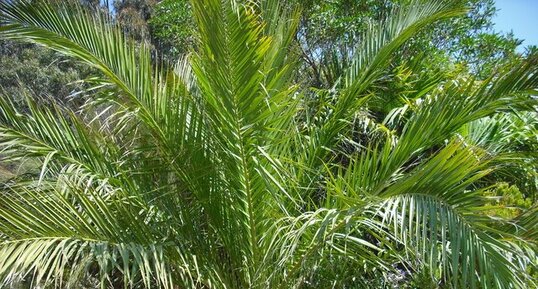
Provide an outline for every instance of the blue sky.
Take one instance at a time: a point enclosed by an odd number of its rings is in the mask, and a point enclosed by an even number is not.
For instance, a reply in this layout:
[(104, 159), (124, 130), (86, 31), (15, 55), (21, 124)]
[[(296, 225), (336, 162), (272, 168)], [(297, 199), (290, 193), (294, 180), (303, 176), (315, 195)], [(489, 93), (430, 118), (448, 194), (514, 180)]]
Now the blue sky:
[(520, 39), (524, 39), (523, 46), (532, 45), (538, 45), (538, 0), (496, 0), (496, 8), (498, 9), (497, 14), (493, 20), (495, 24), (495, 30), (501, 32), (508, 32), (512, 30), (516, 38)]

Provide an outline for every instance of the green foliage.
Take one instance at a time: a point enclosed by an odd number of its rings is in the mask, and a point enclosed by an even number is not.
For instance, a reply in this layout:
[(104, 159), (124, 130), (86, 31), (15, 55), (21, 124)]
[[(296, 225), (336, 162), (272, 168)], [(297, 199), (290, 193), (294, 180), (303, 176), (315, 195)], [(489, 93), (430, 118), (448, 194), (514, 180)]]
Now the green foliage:
[[(126, 39), (126, 30), (103, 15), (81, 7), (17, 1), (0, 3), (0, 38), (39, 44), (80, 61), (98, 71), (85, 81), (89, 98), (76, 110), (56, 101), (45, 107), (29, 96), (22, 108), (6, 97), (0, 98), (0, 148), (8, 161), (33, 160), (40, 170), (16, 177), (0, 186), (0, 279), (4, 287), (22, 279), (33, 284), (55, 287), (168, 288), (358, 288), (424, 287), (471, 288), (527, 288), (535, 285), (533, 279), (538, 223), (535, 204), (508, 217), (487, 215), (490, 177), (515, 165), (522, 168), (535, 157), (511, 142), (520, 130), (504, 134), (510, 123), (495, 118), (501, 113), (522, 114), (536, 110), (538, 86), (538, 55), (519, 56), (485, 80), (472, 77), (465, 68), (439, 66), (424, 74), (420, 58), (394, 64), (424, 28), (466, 13), (465, 8), (440, 2), (414, 2), (387, 8), (377, 24), (355, 36), (361, 41), (351, 50), (333, 51), (332, 63), (316, 57), (314, 65), (324, 72), (315, 90), (296, 82), (306, 70), (295, 56), (297, 31), (304, 32), (298, 8), (275, 1), (246, 1), (194, 0), (190, 2), (197, 31), (195, 50), (171, 67), (154, 57), (150, 46)], [(506, 201), (520, 201), (519, 189), (498, 186)]]
[(112, 1), (114, 6), (114, 17), (122, 27), (125, 33), (130, 37), (138, 41), (148, 41), (151, 39), (150, 32), (147, 21), (151, 16), (152, 10), (157, 1), (153, 0), (123, 0), (119, 1)]
[[(79, 81), (89, 76), (91, 69), (59, 54), (45, 48), (30, 44), (22, 44), (7, 40), (0, 40), (0, 86), (3, 97), (11, 97), (16, 106), (23, 107), (24, 95), (32, 95), (37, 98), (39, 103), (44, 105), (51, 101), (64, 103), (76, 109), (83, 101), (80, 92), (88, 87)], [(13, 162), (7, 163), (3, 160), (0, 152), (0, 180), (8, 179), (17, 174), (25, 173), (34, 169), (34, 165), (27, 162)]]
[(158, 3), (154, 8), (149, 24), (152, 34), (154, 44), (160, 52), (164, 54), (174, 61), (178, 59), (182, 55), (188, 52), (193, 47), (195, 31), (194, 23), (189, 2), (185, 0), (181, 1), (173, 0), (165, 0)]
[(516, 217), (523, 212), (528, 210), (532, 206), (532, 202), (530, 198), (525, 198), (523, 194), (519, 190), (517, 186), (510, 186), (506, 183), (499, 183), (492, 192), (487, 192), (483, 195), (492, 199), (488, 205), (492, 208), (486, 212), (489, 216), (501, 217), (507, 219), (511, 219)]
[[(495, 12), (494, 0), (460, 0), (446, 2), (456, 6), (463, 5), (470, 8), (466, 14), (434, 23), (413, 37), (394, 57), (394, 67), (404, 65), (410, 58), (429, 59), (415, 64), (418, 72), (429, 75), (435, 74), (438, 69), (446, 70), (455, 64), (463, 67), (482, 78), (487, 78), (500, 66), (516, 57), (515, 48), (522, 42), (510, 34), (501, 34), (493, 31), (492, 19)], [(323, 1), (297, 0), (304, 8), (298, 39), (301, 54), (304, 60), (304, 72), (311, 84), (317, 87), (330, 87), (338, 77), (335, 68), (347, 66), (357, 46), (361, 41), (361, 33), (375, 23), (387, 16), (394, 7), (408, 4), (410, 0), (391, 0), (375, 1), (371, 0), (351, 1), (344, 0), (332, 1)]]
[(22, 101), (21, 96), (25, 94), (33, 94), (42, 99), (48, 99), (53, 98), (59, 101), (67, 101), (71, 95), (82, 90), (83, 86), (78, 81), (84, 78), (88, 75), (89, 71), (87, 67), (78, 64), (67, 58), (47, 49), (33, 45), (16, 43), (11, 41), (3, 40), (0, 43), (0, 65), (2, 69), (0, 72), (0, 82), (5, 95), (16, 97), (18, 102)]

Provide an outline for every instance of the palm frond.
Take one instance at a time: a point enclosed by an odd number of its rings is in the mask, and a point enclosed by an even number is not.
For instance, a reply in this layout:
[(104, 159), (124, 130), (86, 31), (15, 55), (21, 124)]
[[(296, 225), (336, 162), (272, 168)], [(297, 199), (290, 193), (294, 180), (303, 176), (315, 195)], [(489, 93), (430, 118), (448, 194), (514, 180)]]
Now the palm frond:
[[(368, 90), (374, 82), (378, 80), (386, 69), (392, 56), (405, 42), (422, 28), (436, 21), (464, 13), (464, 9), (451, 7), (445, 4), (433, 3), (415, 3), (406, 8), (395, 10), (385, 22), (373, 27), (362, 36), (363, 41), (355, 53), (355, 59), (334, 89), (338, 90), (336, 101), (329, 108), (330, 112), (322, 126), (318, 129), (313, 130), (310, 134), (308, 143), (305, 149), (305, 163), (308, 163), (310, 168), (319, 166), (331, 151), (338, 143), (336, 136), (344, 129), (360, 107), (364, 106), (370, 97)], [(304, 180), (302, 185), (307, 186)]]
[[(72, 166), (65, 168), (56, 181), (30, 185), (9, 187), (2, 192), (2, 198), (6, 200), (0, 207), (0, 227), (6, 238), (1, 244), (0, 269), (3, 279), (18, 272), (32, 272), (35, 284), (54, 282), (59, 285), (66, 280), (70, 282), (81, 281), (92, 267), (98, 267), (102, 285), (120, 283), (126, 286), (140, 282), (149, 288), (153, 283), (168, 289), (172, 287), (171, 267), (165, 258), (172, 254), (163, 252), (171, 249), (159, 242), (158, 233), (148, 225), (150, 209), (142, 199), (127, 195), (120, 189), (108, 183), (96, 180), (79, 167)], [(121, 271), (123, 280), (117, 280), (114, 271)], [(73, 276), (64, 279), (64, 272)]]

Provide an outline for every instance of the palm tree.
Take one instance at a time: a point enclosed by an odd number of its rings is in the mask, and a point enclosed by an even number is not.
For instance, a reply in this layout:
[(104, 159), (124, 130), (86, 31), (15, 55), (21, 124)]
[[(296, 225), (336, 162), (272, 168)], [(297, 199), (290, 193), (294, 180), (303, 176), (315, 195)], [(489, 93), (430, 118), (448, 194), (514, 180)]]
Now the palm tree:
[[(39, 170), (2, 184), (0, 210), (0, 277), (5, 286), (19, 279), (55, 287), (238, 288), (373, 288), (394, 286), (398, 279), (426, 278), (430, 283), (452, 288), (523, 288), (529, 284), (527, 271), (536, 259), (536, 208), (511, 220), (488, 218), (483, 212), (483, 179), (497, 169), (517, 161), (517, 155), (480, 143), (480, 134), (461, 133), (461, 129), (473, 130), (469, 124), (500, 112), (533, 110), (538, 79), (536, 57), (527, 58), (484, 81), (476, 81), (469, 75), (417, 85), (406, 109), (397, 108), (386, 123), (377, 123), (369, 117), (369, 107), (392, 56), (404, 42), (430, 23), (466, 12), (437, 1), (397, 8), (390, 18), (366, 32), (353, 60), (330, 89), (306, 92), (293, 82), (297, 63), (291, 50), (299, 11), (276, 1), (192, 0), (192, 6), (199, 30), (199, 50), (180, 60), (174, 68), (155, 60), (146, 46), (130, 42), (109, 19), (89, 13), (75, 4), (55, 6), (41, 2), (5, 1), (0, 4), (0, 37), (37, 43), (73, 57), (101, 72), (86, 81), (90, 84), (85, 105), (75, 112), (55, 103), (43, 107), (27, 96), (27, 107), (17, 110), (7, 98), (0, 99), (0, 147), (7, 160), (31, 159), (39, 164)], [(326, 102), (313, 106), (306, 96), (314, 93)], [(367, 132), (367, 141), (356, 140), (353, 136), (359, 130)]]

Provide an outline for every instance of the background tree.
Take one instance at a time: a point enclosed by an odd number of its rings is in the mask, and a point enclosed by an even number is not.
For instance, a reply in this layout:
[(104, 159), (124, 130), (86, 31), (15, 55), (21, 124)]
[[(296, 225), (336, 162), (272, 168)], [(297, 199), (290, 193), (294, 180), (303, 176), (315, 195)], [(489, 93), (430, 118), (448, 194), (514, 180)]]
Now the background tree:
[(153, 12), (149, 21), (149, 25), (152, 33), (153, 42), (159, 52), (168, 57), (171, 62), (177, 61), (181, 56), (189, 52), (194, 47), (196, 30), (192, 16), (190, 2), (185, 0), (182, 1), (164, 0), (155, 5)]
[(148, 25), (148, 20), (150, 19), (153, 8), (157, 2), (156, 0), (119, 0), (113, 1), (114, 9), (114, 16), (129, 36), (138, 41), (148, 41), (151, 39), (150, 32)]
[[(83, 98), (80, 94), (85, 87), (80, 80), (88, 77), (91, 69), (53, 51), (31, 44), (22, 44), (7, 40), (0, 40), (0, 83), (0, 89), (4, 97), (11, 97), (14, 105), (22, 107), (26, 96), (32, 95), (40, 104), (48, 104), (52, 100), (63, 103), (74, 108), (83, 103)], [(32, 168), (32, 164), (8, 163), (3, 162), (0, 153), (0, 181), (19, 173), (23, 173)]]
[[(426, 29), (412, 39), (396, 58), (395, 67), (403, 64), (404, 60), (417, 56), (423, 59), (436, 60), (423, 63), (416, 69), (424, 69), (435, 70), (436, 66), (447, 66), (459, 64), (464, 66), (483, 77), (489, 76), (493, 67), (515, 56), (515, 47), (521, 43), (510, 34), (503, 35), (494, 31), (492, 20), (495, 13), (494, 0), (462, 0), (450, 2), (454, 5), (463, 5), (471, 8), (465, 15), (442, 21), (435, 24)], [(298, 0), (304, 9), (298, 38), (307, 69), (310, 73), (309, 78), (318, 81), (317, 87), (322, 84), (330, 86), (335, 78), (329, 71), (319, 71), (319, 62), (324, 62), (324, 68), (328, 65), (338, 66), (340, 61), (345, 66), (360, 40), (361, 32), (368, 28), (370, 23), (382, 20), (393, 8), (410, 2), (409, 0), (383, 1), (362, 0), (358, 1), (323, 1)]]

